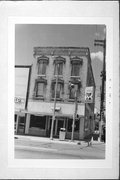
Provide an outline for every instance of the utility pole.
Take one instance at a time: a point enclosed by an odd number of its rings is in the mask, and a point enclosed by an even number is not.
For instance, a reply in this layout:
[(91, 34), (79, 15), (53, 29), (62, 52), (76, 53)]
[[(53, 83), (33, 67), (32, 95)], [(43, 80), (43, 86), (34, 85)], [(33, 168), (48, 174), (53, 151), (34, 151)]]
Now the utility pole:
[(57, 64), (57, 75), (56, 79), (55, 90), (54, 103), (53, 114), (52, 121), (51, 130), (50, 139), (53, 140), (53, 131), (55, 118), (55, 114), (56, 104), (56, 97), (57, 93), (58, 79), (58, 65), (60, 64)]
[(106, 39), (102, 40), (95, 40), (95, 41), (94, 45), (97, 46), (102, 46), (103, 48), (103, 68), (101, 76), (102, 77), (102, 81), (101, 96), (100, 111), (100, 139), (101, 141), (102, 129), (102, 114), (104, 111), (104, 95), (105, 91), (104, 93), (105, 86), (106, 76), (105, 64), (106, 54)]
[(71, 141), (73, 141), (74, 137), (74, 133), (75, 123), (77, 112), (78, 103), (77, 102), (77, 89), (75, 92), (75, 109), (73, 117), (72, 130)]

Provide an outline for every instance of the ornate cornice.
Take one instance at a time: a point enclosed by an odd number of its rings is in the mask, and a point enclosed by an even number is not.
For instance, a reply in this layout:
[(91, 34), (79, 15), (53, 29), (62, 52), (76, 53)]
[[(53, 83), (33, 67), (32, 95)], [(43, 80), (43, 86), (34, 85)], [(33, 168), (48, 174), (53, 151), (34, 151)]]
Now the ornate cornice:
[(89, 54), (89, 48), (85, 47), (34, 47), (34, 57), (39, 56), (45, 55), (48, 56), (88, 56)]

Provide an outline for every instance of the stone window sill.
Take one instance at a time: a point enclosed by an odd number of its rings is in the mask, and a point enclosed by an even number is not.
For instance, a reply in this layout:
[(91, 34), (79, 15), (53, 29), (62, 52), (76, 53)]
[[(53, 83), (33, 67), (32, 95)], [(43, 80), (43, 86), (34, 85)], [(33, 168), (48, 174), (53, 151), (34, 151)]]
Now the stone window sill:
[(46, 98), (42, 97), (33, 97), (34, 100), (44, 100)]

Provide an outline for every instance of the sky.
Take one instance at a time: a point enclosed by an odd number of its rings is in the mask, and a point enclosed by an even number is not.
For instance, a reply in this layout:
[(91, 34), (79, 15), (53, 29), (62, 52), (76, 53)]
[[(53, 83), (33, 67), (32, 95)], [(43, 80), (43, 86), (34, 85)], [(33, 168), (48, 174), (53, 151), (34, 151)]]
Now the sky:
[(15, 65), (31, 65), (34, 59), (33, 54), (33, 48), (39, 46), (58, 46), (69, 47), (67, 46), (74, 47), (89, 47), (91, 55), (92, 64), (94, 77), (95, 79), (96, 87), (96, 91), (95, 106), (99, 111), (100, 107), (100, 101), (99, 97), (100, 93), (100, 88), (101, 82), (100, 73), (102, 69), (103, 63), (103, 49), (102, 47), (94, 46), (94, 40), (97, 39), (103, 40), (105, 37), (105, 26), (103, 25), (83, 25), (77, 24), (79, 25), (55, 24), (18, 24), (16, 25), (15, 26)]

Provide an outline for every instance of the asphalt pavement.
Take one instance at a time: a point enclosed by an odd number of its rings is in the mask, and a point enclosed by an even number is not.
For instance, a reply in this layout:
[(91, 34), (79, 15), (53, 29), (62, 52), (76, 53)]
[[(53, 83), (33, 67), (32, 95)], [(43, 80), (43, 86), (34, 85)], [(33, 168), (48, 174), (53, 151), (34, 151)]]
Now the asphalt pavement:
[(50, 138), (46, 138), (30, 136), (23, 136), (15, 135), (15, 158), (22, 159), (22, 158), (31, 159), (75, 159), (104, 159), (105, 157), (105, 143), (96, 141), (92, 141), (92, 143), (89, 147), (88, 144), (89, 143), (82, 141), (73, 141), (65, 139), (64, 141), (59, 141), (61, 140), (57, 139), (50, 140)]

